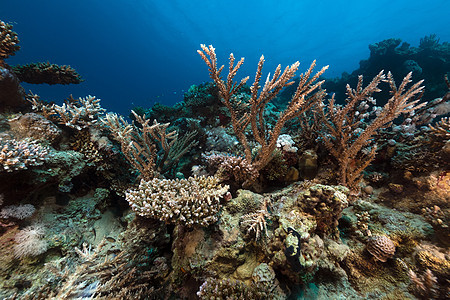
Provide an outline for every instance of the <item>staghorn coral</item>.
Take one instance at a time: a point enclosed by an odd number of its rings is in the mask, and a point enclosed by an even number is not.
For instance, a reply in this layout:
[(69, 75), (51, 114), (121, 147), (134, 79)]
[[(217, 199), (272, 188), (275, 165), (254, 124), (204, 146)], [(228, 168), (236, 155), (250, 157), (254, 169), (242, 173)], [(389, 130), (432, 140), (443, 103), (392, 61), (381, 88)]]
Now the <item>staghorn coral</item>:
[[(363, 89), (363, 77), (359, 75), (357, 87), (353, 89), (347, 84), (347, 104), (343, 107), (335, 106), (334, 94), (329, 101), (326, 113), (322, 110), (325, 132), (321, 134), (322, 140), (329, 152), (338, 161), (338, 182), (356, 192), (364, 170), (375, 159), (376, 148), (374, 144), (373, 137), (379, 129), (384, 128), (400, 115), (412, 112), (426, 104), (419, 104), (420, 97), (415, 97), (423, 91), (422, 81), (417, 82), (407, 89), (407, 85), (411, 82), (412, 72), (405, 76), (398, 89), (390, 72), (385, 76), (383, 70)], [(360, 114), (359, 106), (366, 110), (370, 107), (368, 103), (375, 103), (375, 99), (371, 96), (376, 92), (380, 92), (379, 84), (383, 81), (389, 82), (391, 97), (382, 108), (373, 110), (375, 117), (365, 124), (364, 120), (369, 119), (370, 113)]]
[(100, 100), (95, 97), (96, 96), (89, 96), (82, 98), (75, 99), (71, 97), (61, 106), (54, 104), (50, 107), (51, 114), (55, 115), (59, 123), (75, 129), (79, 130), (90, 127), (94, 125), (98, 122), (99, 118), (105, 110), (99, 104)]
[(196, 224), (203, 226), (207, 226), (217, 221), (220, 207), (220, 199), (228, 192), (228, 186), (221, 186), (218, 179), (214, 177), (194, 177), (186, 179), (181, 179), (171, 180), (155, 178), (149, 181), (141, 180), (139, 187), (136, 189), (129, 189), (126, 193), (126, 199), (129, 203), (132, 209), (140, 216), (153, 218), (170, 223), (180, 223), (189, 226)]
[[(325, 93), (321, 88), (323, 81), (315, 82), (325, 71), (329, 66), (324, 67), (311, 78), (315, 64), (315, 60), (306, 72), (302, 74), (296, 91), (287, 107), (279, 116), (273, 128), (269, 132), (264, 119), (264, 114), (267, 104), (276, 97), (282, 89), (294, 83), (292, 79), (299, 67), (299, 62), (294, 63), (282, 72), (279, 64), (272, 77), (268, 76), (261, 90), (260, 83), (264, 61), (264, 55), (260, 58), (254, 83), (250, 86), (251, 94), (249, 102), (233, 101), (234, 97), (246, 83), (249, 77), (244, 78), (239, 83), (232, 81), (244, 61), (243, 57), (234, 65), (235, 59), (232, 53), (229, 58), (229, 70), (226, 81), (220, 77), (224, 66), (218, 67), (215, 50), (212, 45), (208, 46), (201, 44), (202, 50), (197, 51), (209, 68), (210, 76), (217, 85), (223, 103), (229, 111), (234, 132), (244, 149), (245, 159), (259, 171), (268, 164), (277, 145), (277, 141), (286, 122), (299, 116), (324, 98)], [(251, 126), (251, 135), (260, 146), (254, 157), (246, 133), (247, 126)]]
[(12, 139), (6, 139), (0, 137), (0, 171), (5, 171), (10, 172), (19, 170), (26, 169), (30, 166), (35, 166), (42, 165), (49, 157), (49, 148), (42, 146), (35, 141), (30, 140), (26, 139), (19, 141)]
[(430, 133), (432, 136), (444, 142), (450, 140), (450, 119), (448, 116), (447, 118), (443, 118), (433, 126), (429, 124)]
[(42, 112), (44, 116), (48, 119), (58, 123), (77, 130), (81, 130), (96, 125), (100, 117), (105, 111), (100, 104), (100, 99), (96, 99), (96, 97), (90, 95), (84, 98), (75, 99), (71, 96), (65, 100), (65, 103), (61, 106), (54, 104), (50, 105), (40, 100), (39, 96), (35, 94), (27, 95), (27, 99), (32, 105), (32, 109), (36, 111)]
[[(174, 130), (168, 132), (169, 123), (162, 124), (154, 120), (152, 125), (149, 124), (150, 120), (137, 114), (133, 111), (131, 111), (139, 126), (129, 124), (123, 117), (113, 113), (108, 113), (104, 119), (102, 119), (102, 123), (107, 126), (112, 133), (114, 137), (121, 145), (122, 152), (130, 163), (140, 172), (140, 176), (146, 180), (150, 180), (159, 172), (169, 172), (173, 170), (179, 159), (193, 147), (199, 143), (193, 138), (198, 134), (194, 131), (188, 133), (181, 138), (178, 138), (178, 133)], [(157, 144), (164, 154), (157, 156)]]
[(17, 35), (18, 34), (13, 31), (12, 30), (13, 26), (9, 24), (2, 21), (0, 21), (0, 65), (2, 64), (3, 60), (11, 56), (15, 55), (15, 52), (19, 50), (20, 46), (18, 45), (19, 41)]
[(78, 74), (76, 70), (69, 66), (64, 65), (60, 66), (56, 64), (51, 64), (48, 62), (44, 63), (34, 63), (23, 65), (18, 65), (13, 67), (12, 69), (22, 83), (23, 82), (34, 84), (41, 84), (45, 83), (50, 85), (59, 84), (77, 84), (83, 81), (80, 74)]

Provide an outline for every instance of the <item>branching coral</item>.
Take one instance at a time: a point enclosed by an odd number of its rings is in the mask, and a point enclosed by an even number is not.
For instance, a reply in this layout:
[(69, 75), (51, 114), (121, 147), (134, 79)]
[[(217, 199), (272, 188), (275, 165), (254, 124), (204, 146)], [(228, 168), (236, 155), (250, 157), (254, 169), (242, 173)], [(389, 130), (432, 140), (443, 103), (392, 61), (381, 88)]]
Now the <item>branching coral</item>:
[(10, 172), (23, 169), (27, 169), (29, 166), (33, 166), (42, 165), (46, 161), (49, 156), (48, 148), (42, 146), (34, 141), (28, 140), (27, 139), (20, 141), (13, 140), (8, 139), (0, 138), (0, 171), (6, 171)]
[(266, 220), (269, 216), (269, 214), (266, 207), (263, 208), (254, 213), (250, 213), (245, 215), (241, 217), (241, 225), (247, 228), (247, 233), (252, 234), (255, 236), (255, 240), (258, 240), (263, 234), (267, 237), (268, 236), (267, 229), (267, 224)]
[[(362, 172), (374, 159), (376, 152), (376, 147), (373, 143), (373, 137), (378, 130), (387, 126), (399, 115), (412, 112), (426, 104), (424, 103), (418, 104), (420, 98), (415, 97), (423, 91), (422, 80), (407, 88), (411, 80), (412, 73), (406, 75), (398, 89), (390, 72), (385, 76), (382, 71), (363, 89), (363, 77), (359, 76), (357, 87), (353, 89), (347, 84), (347, 104), (343, 107), (335, 105), (334, 94), (329, 102), (327, 112), (323, 112), (325, 131), (322, 135), (322, 139), (330, 154), (337, 160), (339, 169), (338, 176), (339, 183), (348, 187), (353, 190), (357, 190), (359, 182), (362, 176)], [(382, 109), (374, 111), (376, 116), (368, 122), (363, 122), (370, 117), (368, 113), (361, 115), (358, 110), (359, 106), (368, 107), (368, 102), (375, 102), (371, 95), (380, 91), (379, 84), (383, 81), (389, 82), (391, 97)]]
[(17, 76), (21, 82), (25, 82), (33, 84), (42, 84), (44, 83), (52, 85), (55, 84), (77, 84), (83, 81), (80, 74), (78, 74), (76, 70), (71, 67), (66, 65), (60, 66), (56, 64), (51, 64), (48, 62), (44, 63), (33, 63), (25, 65), (17, 65), (12, 68), (14, 72)]
[(441, 140), (446, 141), (450, 139), (450, 118), (446, 117), (448, 118), (443, 118), (433, 126), (429, 125), (430, 130), (432, 135)]
[(11, 56), (15, 55), (15, 52), (19, 50), (20, 46), (18, 45), (19, 41), (17, 35), (12, 29), (13, 26), (2, 21), (0, 21), (0, 65), (3, 61), (3, 60)]
[(416, 295), (424, 299), (435, 299), (438, 295), (438, 282), (437, 277), (433, 274), (431, 270), (427, 269), (422, 275), (417, 275), (414, 271), (410, 270), (408, 274), (412, 283), (412, 287)]
[[(121, 145), (122, 152), (128, 160), (140, 173), (143, 179), (148, 180), (152, 179), (155, 175), (155, 171), (162, 172), (169, 170), (185, 154), (193, 147), (197, 145), (198, 141), (194, 140), (196, 132), (191, 132), (187, 134), (182, 138), (178, 139), (178, 135), (176, 131), (167, 131), (170, 123), (160, 124), (155, 119), (151, 126), (149, 120), (136, 114), (133, 110), (132, 112), (139, 126), (135, 126), (128, 123), (123, 117), (111, 112), (101, 121), (108, 126), (114, 137)], [(157, 156), (157, 143), (163, 152), (163, 154), (159, 159)]]
[(32, 105), (33, 110), (42, 111), (45, 117), (68, 127), (80, 130), (96, 125), (100, 116), (104, 113), (105, 109), (102, 108), (100, 104), (100, 99), (98, 99), (94, 96), (89, 96), (82, 98), (74, 99), (72, 96), (61, 106), (55, 104), (49, 105), (40, 100), (38, 95), (29, 95), (27, 99)]
[(209, 278), (201, 285), (197, 295), (200, 299), (263, 299), (265, 295), (264, 295), (263, 291), (259, 291), (256, 287), (247, 285), (243, 282), (238, 280), (223, 279), (219, 279)]
[(187, 179), (179, 180), (171, 180), (155, 178), (149, 181), (141, 180), (139, 187), (136, 189), (131, 189), (126, 192), (126, 199), (129, 203), (131, 207), (138, 215), (158, 219), (170, 223), (180, 223), (189, 226), (196, 224), (203, 226), (207, 226), (217, 221), (220, 207), (220, 199), (228, 192), (228, 186), (223, 186), (219, 184), (219, 180), (214, 177), (205, 177), (191, 177)]
[[(264, 55), (260, 58), (254, 82), (251, 87), (251, 96), (249, 102), (235, 101), (234, 98), (250, 77), (244, 78), (238, 83), (233, 80), (244, 61), (243, 57), (234, 66), (235, 60), (234, 55), (230, 53), (229, 62), (229, 71), (225, 81), (220, 77), (224, 66), (218, 67), (215, 49), (211, 46), (201, 45), (202, 50), (197, 51), (209, 68), (210, 76), (216, 84), (223, 103), (229, 111), (234, 132), (244, 149), (245, 159), (255, 167), (258, 171), (265, 167), (271, 159), (273, 152), (277, 146), (277, 140), (286, 122), (297, 117), (323, 99), (325, 93), (321, 88), (323, 81), (316, 80), (324, 73), (328, 66), (324, 67), (311, 78), (315, 64), (315, 60), (306, 72), (300, 76), (300, 80), (296, 90), (285, 110), (281, 112), (273, 128), (269, 130), (264, 119), (264, 114), (267, 104), (278, 95), (282, 89), (293, 84), (292, 80), (299, 66), (299, 61), (285, 68), (283, 73), (279, 64), (272, 77), (268, 76), (262, 89), (260, 84), (264, 62)], [(253, 137), (260, 147), (255, 156), (252, 155), (252, 149), (246, 134), (246, 128), (250, 126)]]

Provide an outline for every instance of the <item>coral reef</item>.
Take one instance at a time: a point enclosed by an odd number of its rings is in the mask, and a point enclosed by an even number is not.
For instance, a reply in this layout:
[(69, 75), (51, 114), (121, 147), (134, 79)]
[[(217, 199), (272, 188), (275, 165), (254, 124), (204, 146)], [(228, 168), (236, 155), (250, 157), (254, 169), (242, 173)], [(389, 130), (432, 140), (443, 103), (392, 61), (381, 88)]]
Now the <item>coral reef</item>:
[[(445, 56), (445, 46), (434, 36), (425, 37), (417, 49), (393, 39), (371, 46), (371, 57), (366, 67), (387, 57), (408, 57), (400, 63), (408, 72), (397, 88), (392, 73), (363, 74), (373, 80), (365, 87), (361, 77), (349, 77), (346, 103), (338, 105), (339, 91), (324, 105), (326, 83), (319, 79), (326, 67), (313, 75), (314, 62), (294, 86), (298, 63), (275, 71), (260, 88), (264, 58), (260, 58), (254, 83), (249, 88), (246, 78), (239, 82), (233, 81), (244, 59), (236, 63), (232, 54), (227, 78), (222, 78), (213, 46), (203, 46), (199, 53), (208, 66), (213, 82), (190, 86), (181, 102), (172, 107), (157, 104), (150, 109), (135, 108), (129, 118), (105, 110), (96, 97), (68, 98), (63, 105), (41, 101), (38, 95), (30, 94), (25, 97), (16, 71), (25, 67), (10, 68), (4, 60), (18, 50), (18, 41), (10, 26), (1, 22), (0, 43), (0, 239), (0, 299), (343, 299), (447, 299), (450, 274), (449, 256), (450, 182), (448, 140), (448, 88), (433, 99), (422, 96), (423, 87), (418, 72), (430, 76), (429, 71), (415, 55)], [(73, 69), (47, 64), (28, 66), (39, 69), (32, 77), (39, 82), (80, 80)], [(45, 68), (56, 70), (62, 77), (54, 78)], [(390, 87), (380, 92), (383, 81)]]

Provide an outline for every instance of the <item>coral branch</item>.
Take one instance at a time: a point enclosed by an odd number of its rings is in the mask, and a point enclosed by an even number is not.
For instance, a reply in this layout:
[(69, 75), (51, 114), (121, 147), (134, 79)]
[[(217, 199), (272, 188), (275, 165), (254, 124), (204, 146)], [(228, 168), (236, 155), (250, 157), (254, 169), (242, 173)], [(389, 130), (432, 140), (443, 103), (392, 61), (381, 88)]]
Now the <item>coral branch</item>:
[[(298, 116), (323, 99), (325, 92), (320, 89), (323, 81), (316, 81), (325, 71), (329, 66), (324, 67), (311, 78), (315, 64), (315, 60), (306, 72), (300, 76), (300, 81), (294, 94), (285, 111), (281, 113), (273, 129), (269, 131), (265, 123), (264, 116), (265, 107), (283, 88), (293, 84), (292, 80), (299, 66), (299, 61), (285, 68), (282, 73), (280, 64), (276, 69), (272, 77), (268, 75), (263, 88), (260, 84), (264, 62), (264, 56), (260, 57), (254, 82), (251, 88), (251, 99), (243, 111), (241, 102), (235, 104), (234, 97), (247, 81), (249, 77), (245, 77), (239, 83), (232, 81), (245, 58), (240, 59), (238, 63), (234, 66), (234, 56), (230, 53), (229, 64), (229, 71), (226, 82), (221, 77), (222, 66), (218, 68), (215, 50), (212, 46), (201, 45), (202, 50), (197, 51), (209, 68), (210, 76), (217, 85), (222, 101), (230, 113), (233, 129), (238, 139), (244, 148), (245, 158), (250, 163), (259, 171), (268, 164), (276, 147), (277, 140), (286, 122)], [(252, 154), (252, 150), (245, 132), (250, 124), (251, 132), (257, 143), (261, 146), (254, 158)]]
[[(401, 114), (409, 113), (424, 106), (426, 103), (418, 103), (421, 99), (416, 95), (420, 95), (424, 87), (420, 85), (423, 81), (418, 82), (407, 88), (411, 80), (412, 73), (406, 75), (398, 89), (390, 72), (386, 75), (382, 71), (363, 89), (363, 77), (359, 76), (357, 87), (353, 89), (347, 84), (347, 104), (343, 107), (335, 105), (334, 95), (330, 98), (326, 114), (322, 109), (325, 131), (321, 136), (324, 143), (328, 150), (338, 162), (339, 168), (339, 183), (355, 190), (361, 178), (362, 171), (369, 165), (376, 155), (376, 147), (373, 143), (372, 138), (379, 129), (387, 127), (391, 122)], [(383, 108), (375, 108), (372, 112), (375, 117), (369, 121), (371, 115), (368, 111), (369, 103), (375, 104), (372, 94), (380, 91), (379, 84), (385, 80), (390, 86), (391, 97)]]

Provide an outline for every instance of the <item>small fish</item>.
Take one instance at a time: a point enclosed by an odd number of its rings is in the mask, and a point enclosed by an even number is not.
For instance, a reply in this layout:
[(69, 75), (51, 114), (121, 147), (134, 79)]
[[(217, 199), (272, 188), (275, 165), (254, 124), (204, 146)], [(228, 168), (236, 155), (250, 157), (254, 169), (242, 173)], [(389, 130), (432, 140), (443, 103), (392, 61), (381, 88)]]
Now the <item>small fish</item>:
[(114, 238), (110, 237), (105, 237), (106, 240), (110, 242), (116, 242), (116, 240)]

